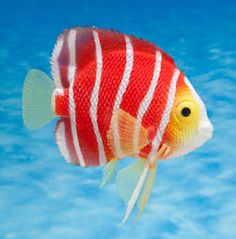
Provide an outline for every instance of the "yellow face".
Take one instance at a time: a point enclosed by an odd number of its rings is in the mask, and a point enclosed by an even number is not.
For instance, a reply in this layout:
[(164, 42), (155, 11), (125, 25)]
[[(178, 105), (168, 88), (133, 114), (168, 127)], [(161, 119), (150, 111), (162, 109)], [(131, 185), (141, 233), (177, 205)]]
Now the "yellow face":
[[(163, 158), (168, 158), (177, 157), (181, 156), (189, 152), (203, 144), (206, 140), (210, 138), (212, 131), (212, 126), (210, 122), (207, 117), (205, 108), (198, 95), (196, 98), (196, 92), (191, 89), (183, 77), (178, 80), (176, 88), (176, 93), (173, 106), (171, 111), (170, 118), (163, 136), (162, 144), (166, 143), (165, 144), (169, 146), (169, 153)], [(200, 127), (203, 125), (205, 127)]]

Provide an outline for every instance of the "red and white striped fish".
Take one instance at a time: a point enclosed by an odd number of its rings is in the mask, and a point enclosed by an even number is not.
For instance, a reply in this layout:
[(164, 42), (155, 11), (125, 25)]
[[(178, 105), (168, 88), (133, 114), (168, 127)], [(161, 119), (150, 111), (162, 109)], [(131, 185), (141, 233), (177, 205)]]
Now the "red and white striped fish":
[(54, 83), (43, 73), (37, 70), (31, 70), (28, 74), (24, 83), (23, 102), (23, 117), (25, 125), (29, 128), (38, 128), (48, 123), (55, 117), (59, 117), (55, 132), (56, 141), (61, 153), (68, 162), (84, 167), (105, 165), (103, 185), (112, 178), (119, 160), (129, 156), (137, 158), (136, 162), (118, 172), (117, 179), (118, 191), (128, 206), (122, 223), (124, 223), (138, 199), (137, 204), (141, 214), (147, 202), (153, 187), (156, 171), (157, 160), (179, 157), (193, 150), (201, 145), (212, 136), (213, 128), (208, 118), (204, 104), (186, 77), (176, 66), (172, 58), (152, 43), (110, 30), (100, 30), (96, 28), (81, 28), (77, 27), (66, 31), (58, 39), (51, 60)]

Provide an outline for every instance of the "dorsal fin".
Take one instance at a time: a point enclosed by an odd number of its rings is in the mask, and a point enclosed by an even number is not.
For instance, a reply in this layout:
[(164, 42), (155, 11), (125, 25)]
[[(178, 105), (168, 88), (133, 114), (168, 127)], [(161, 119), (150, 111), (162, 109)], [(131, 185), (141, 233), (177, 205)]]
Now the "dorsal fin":
[[(102, 51), (103, 55), (107, 54), (113, 51), (118, 51), (124, 48), (125, 40), (125, 34), (112, 30), (100, 29), (88, 27), (84, 28), (80, 27), (76, 27), (68, 30), (65, 30), (64, 33), (59, 36), (53, 52), (51, 60), (52, 68), (52, 74), (55, 81), (55, 88), (66, 88), (70, 86), (78, 72), (83, 70), (84, 67), (96, 59), (95, 45), (93, 32), (97, 31), (101, 43)], [(154, 54), (156, 49), (159, 49), (153, 44), (148, 41), (137, 38), (131, 35), (126, 35), (130, 40), (133, 45), (136, 52), (143, 52), (147, 53)], [(174, 62), (166, 53), (162, 52), (164, 57), (169, 61)]]
[(103, 48), (103, 53), (113, 50), (119, 50), (124, 43), (125, 42), (123, 34), (117, 32), (104, 30), (99, 30), (95, 28), (84, 28), (78, 27), (63, 31), (65, 32), (59, 36), (53, 52), (51, 60), (52, 68), (52, 73), (55, 83), (55, 88), (65, 88), (69, 87), (75, 76), (79, 71), (82, 71), (85, 66), (95, 60), (95, 44), (94, 40), (93, 31), (97, 31), (102, 42)]
[(64, 33), (59, 36), (53, 52), (51, 60), (52, 68), (52, 74), (54, 78), (56, 88), (67, 88), (73, 81), (76, 74), (78, 70), (80, 70), (94, 58), (95, 51), (94, 41), (93, 37), (92, 28), (74, 28), (69, 30), (65, 30)]

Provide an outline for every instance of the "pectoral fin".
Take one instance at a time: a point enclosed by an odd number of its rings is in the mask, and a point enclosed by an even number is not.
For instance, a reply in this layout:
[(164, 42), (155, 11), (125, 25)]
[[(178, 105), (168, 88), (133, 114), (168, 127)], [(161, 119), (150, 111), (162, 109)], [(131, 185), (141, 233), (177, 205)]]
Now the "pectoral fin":
[[(135, 127), (140, 127), (140, 131), (138, 141), (138, 150), (139, 150), (146, 146), (150, 143), (149, 139), (148, 130), (144, 128), (141, 124), (141, 123), (128, 113), (120, 109), (115, 113), (114, 114), (112, 118), (110, 127), (107, 134), (108, 143), (112, 151), (114, 159), (115, 158), (120, 158), (129, 155), (133, 155), (139, 152), (135, 152), (133, 143)], [(122, 155), (118, 154), (122, 151)]]

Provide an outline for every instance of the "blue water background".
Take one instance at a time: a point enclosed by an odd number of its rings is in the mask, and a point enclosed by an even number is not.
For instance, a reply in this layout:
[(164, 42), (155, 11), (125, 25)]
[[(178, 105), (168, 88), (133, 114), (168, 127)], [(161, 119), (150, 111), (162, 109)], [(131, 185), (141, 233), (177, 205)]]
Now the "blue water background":
[[(232, 239), (236, 237), (236, 100), (236, 1), (148, 1), (81, 0), (75, 1), (1, 1), (0, 0), (0, 239), (29, 239), (119, 238), (156, 239), (197, 239), (201, 238), (214, 239)], [(133, 212), (126, 225), (121, 228), (118, 226), (125, 212), (124, 204), (119, 197), (114, 183), (100, 191), (99, 187), (102, 173), (102, 168), (85, 169), (68, 165), (60, 154), (54, 142), (54, 129), (56, 121), (38, 131), (29, 131), (23, 126), (21, 111), (21, 97), (23, 80), (29, 69), (36, 67), (50, 75), (50, 58), (57, 36), (66, 28), (77, 25), (112, 28), (150, 40), (166, 51), (174, 58), (177, 65), (188, 77), (203, 99), (215, 128), (214, 137), (201, 148), (181, 158), (160, 163), (155, 186), (150, 202), (139, 222), (135, 223), (137, 209)]]

